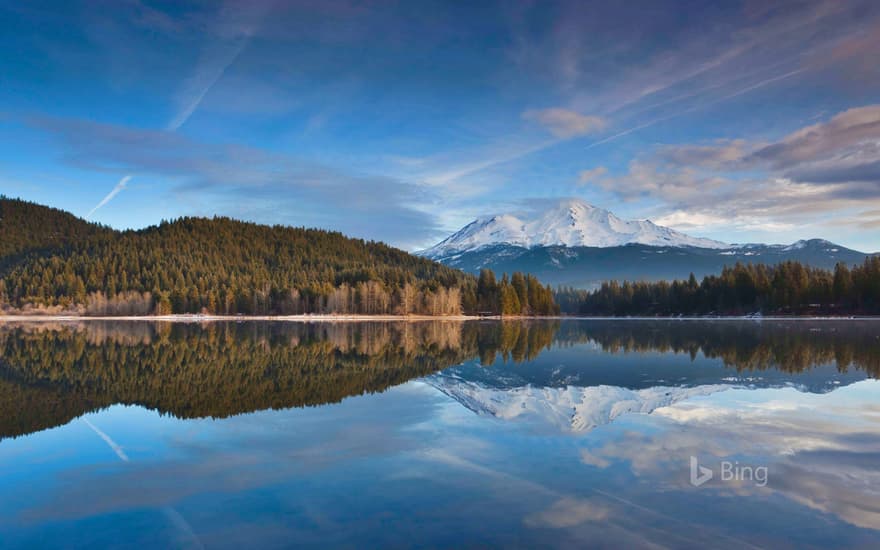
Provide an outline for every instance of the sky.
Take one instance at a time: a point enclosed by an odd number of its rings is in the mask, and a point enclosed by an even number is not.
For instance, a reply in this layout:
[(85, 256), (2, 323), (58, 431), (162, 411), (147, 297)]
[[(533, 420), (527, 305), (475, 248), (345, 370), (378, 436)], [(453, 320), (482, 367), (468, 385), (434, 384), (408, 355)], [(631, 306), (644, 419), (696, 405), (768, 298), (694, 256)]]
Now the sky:
[(327, 228), (413, 250), (428, 247), (477, 216), (521, 209), (545, 199), (577, 197), (627, 218), (647, 218), (690, 234), (730, 242), (789, 243), (802, 238), (824, 238), (863, 251), (880, 251), (880, 3), (873, 0), (676, 2), (538, 1), (471, 2), (239, 1), (156, 2), (144, 0), (39, 1), (0, 0), (0, 193), (54, 206), (117, 228), (139, 228), (184, 215), (222, 215), (264, 223)]

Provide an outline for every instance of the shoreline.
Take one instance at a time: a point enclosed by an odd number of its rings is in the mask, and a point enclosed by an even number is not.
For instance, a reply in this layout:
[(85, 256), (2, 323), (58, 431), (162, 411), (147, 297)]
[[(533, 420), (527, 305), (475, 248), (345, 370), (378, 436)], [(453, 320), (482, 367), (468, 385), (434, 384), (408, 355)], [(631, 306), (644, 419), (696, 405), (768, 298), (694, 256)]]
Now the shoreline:
[(183, 314), (140, 316), (91, 316), (69, 315), (0, 315), (0, 323), (37, 322), (122, 321), (164, 322), (182, 323), (267, 321), (276, 322), (377, 322), (478, 321), (482, 320), (497, 321), (552, 320), (563, 321), (569, 320), (614, 321), (751, 321), (755, 322), (770, 321), (869, 321), (880, 320), (880, 316), (766, 316), (762, 317), (746, 316), (688, 317), (659, 317), (637, 316), (623, 317), (599, 316), (489, 316), (455, 315), (444, 316), (412, 315), (307, 314), (279, 316), (267, 315), (250, 316), (246, 315), (215, 315)]
[(6, 322), (29, 321), (131, 321), (174, 322), (217, 322), (240, 321), (275, 321), (298, 322), (332, 322), (397, 321), (461, 321), (487, 319), (494, 320), (500, 320), (499, 316), (486, 317), (458, 315), (440, 316), (416, 315), (367, 315), (347, 314), (343, 315), (329, 314), (271, 315), (254, 315), (172, 314), (166, 315), (132, 316), (91, 316), (69, 315), (0, 315), (0, 323)]

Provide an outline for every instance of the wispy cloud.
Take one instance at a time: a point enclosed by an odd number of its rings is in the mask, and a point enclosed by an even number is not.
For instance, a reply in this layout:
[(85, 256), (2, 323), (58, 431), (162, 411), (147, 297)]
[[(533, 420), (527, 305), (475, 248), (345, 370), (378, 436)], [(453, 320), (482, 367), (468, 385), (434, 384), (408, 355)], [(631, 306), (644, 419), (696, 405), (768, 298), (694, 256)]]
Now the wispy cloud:
[(599, 116), (590, 116), (566, 109), (558, 108), (549, 108), (541, 110), (527, 110), (522, 115), (525, 120), (536, 122), (544, 127), (557, 138), (565, 139), (597, 132), (606, 127), (606, 121)]
[[(124, 168), (131, 173), (148, 174), (173, 182), (170, 188), (173, 197), (192, 205), (191, 214), (225, 214), (261, 222), (311, 226), (342, 231), (353, 236), (382, 240), (403, 247), (420, 247), (426, 240), (441, 237), (436, 216), (420, 207), (434, 198), (433, 188), (391, 177), (346, 171), (284, 154), (274, 153), (235, 143), (218, 144), (199, 141), (181, 134), (158, 130), (142, 130), (81, 120), (40, 117), (30, 121), (54, 135), (65, 149), (68, 161), (75, 165), (101, 170)], [(127, 180), (116, 186), (124, 189)]]
[[(589, 120), (576, 122), (576, 118), (569, 115), (569, 111), (551, 109), (552, 114), (547, 116), (547, 111), (542, 112), (548, 126), (555, 125), (556, 140), (539, 142), (531, 146), (525, 146), (497, 157), (492, 157), (477, 163), (457, 167), (437, 175), (428, 176), (428, 180), (437, 183), (447, 183), (500, 165), (509, 163), (540, 152), (566, 141), (583, 136), (597, 128), (603, 128), (607, 125), (601, 117), (582, 117)], [(731, 93), (667, 114), (627, 128), (585, 145), (581, 150), (585, 151), (612, 142), (639, 131), (734, 98), (764, 87), (778, 81), (790, 78), (802, 73), (802, 68), (752, 83)], [(537, 115), (532, 115), (529, 119), (537, 119)], [(582, 131), (578, 132), (579, 127)]]
[(221, 7), (209, 38), (209, 43), (203, 48), (199, 61), (192, 74), (184, 83), (177, 97), (178, 110), (165, 128), (170, 131), (176, 131), (185, 124), (197, 109), (207, 94), (222, 77), (227, 70), (240, 56), (256, 32), (271, 6), (271, 2), (257, 2), (250, 4), (241, 4), (234, 2), (228, 2)]
[[(617, 126), (618, 130), (585, 146), (588, 150), (702, 109), (707, 109), (783, 81), (853, 63), (863, 66), (865, 59), (873, 59), (872, 48), (876, 41), (870, 31), (878, 26), (875, 10), (865, 10), (862, 18), (855, 7), (831, 2), (811, 1), (788, 10), (774, 10), (760, 15), (723, 13), (723, 18), (712, 22), (713, 32), (697, 27), (663, 27), (675, 24), (662, 15), (651, 11), (651, 19), (636, 21), (622, 28), (616, 26), (614, 40), (596, 41), (609, 31), (600, 23), (620, 16), (612, 6), (585, 8), (580, 2), (555, 6), (556, 25), (550, 34), (535, 33), (528, 24), (530, 7), (513, 17), (511, 60), (535, 81), (555, 88), (567, 107), (542, 111), (527, 111), (523, 118), (542, 120), (557, 140), (519, 147), (519, 153), (493, 156), (494, 144), (486, 148), (484, 161), (445, 169), (444, 181), (462, 178), (505, 165), (591, 133), (580, 129), (602, 129), (597, 125), (578, 122), (577, 113), (588, 113), (605, 127)], [(648, 51), (640, 51), (644, 38), (659, 30), (669, 34), (663, 48), (652, 42)], [(834, 56), (819, 54), (833, 48)], [(618, 62), (634, 58), (637, 62)]]
[(599, 179), (606, 175), (608, 171), (604, 166), (599, 166), (595, 168), (582, 170), (578, 175), (578, 183), (581, 185), (586, 185)]
[[(221, 34), (220, 39), (211, 39), (212, 43), (204, 48), (200, 59), (193, 73), (185, 82), (177, 98), (179, 108), (166, 126), (167, 131), (174, 132), (181, 128), (192, 116), (209, 92), (241, 54), (258, 28), (260, 22), (272, 3), (255, 3), (256, 8), (246, 8), (230, 1), (220, 8), (212, 35)], [(134, 175), (128, 174), (86, 215), (90, 219), (94, 213), (107, 204), (124, 189)]]
[(688, 114), (745, 94), (773, 83), (781, 80), (793, 77), (803, 72), (802, 68), (787, 73), (757, 82), (724, 96), (677, 111), (671, 114), (656, 118), (618, 132), (600, 140), (591, 143), (585, 146), (585, 150), (614, 141), (621, 138), (638, 131)]
[(823, 122), (801, 128), (773, 142), (751, 142), (745, 139), (718, 140), (710, 143), (664, 145), (631, 161), (627, 173), (595, 179), (594, 183), (623, 199), (650, 199), (655, 202), (658, 221), (682, 228), (709, 227), (767, 230), (789, 229), (828, 217), (838, 224), (851, 223), (871, 229), (871, 218), (851, 215), (850, 209), (868, 206), (880, 207), (880, 106), (870, 105), (844, 111)]

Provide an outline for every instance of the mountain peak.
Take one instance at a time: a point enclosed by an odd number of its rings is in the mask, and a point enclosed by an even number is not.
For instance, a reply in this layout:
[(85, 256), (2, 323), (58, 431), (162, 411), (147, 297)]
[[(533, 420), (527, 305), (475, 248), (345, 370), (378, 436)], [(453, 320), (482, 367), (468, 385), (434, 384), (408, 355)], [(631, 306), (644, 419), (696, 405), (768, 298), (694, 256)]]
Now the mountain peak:
[(668, 228), (659, 226), (648, 220), (623, 220), (609, 211), (576, 198), (568, 198), (551, 203), (545, 208), (513, 213), (505, 213), (480, 217), (465, 226), (460, 230), (421, 254), (433, 258), (438, 258), (500, 244), (530, 248), (539, 246), (592, 247), (608, 247), (636, 244), (659, 246), (715, 248), (727, 248), (727, 244), (707, 239), (692, 237)]

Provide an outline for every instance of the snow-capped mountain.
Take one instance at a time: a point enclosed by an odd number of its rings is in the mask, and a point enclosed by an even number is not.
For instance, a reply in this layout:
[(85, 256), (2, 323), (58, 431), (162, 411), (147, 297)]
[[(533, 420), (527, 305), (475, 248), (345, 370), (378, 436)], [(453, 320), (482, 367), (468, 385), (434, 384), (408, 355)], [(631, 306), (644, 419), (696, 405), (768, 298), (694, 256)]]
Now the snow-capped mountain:
[(832, 269), (839, 261), (850, 265), (863, 262), (867, 254), (820, 239), (801, 240), (789, 245), (775, 244), (727, 244), (717, 241), (689, 236), (646, 220), (636, 221), (623, 220), (608, 211), (575, 199), (565, 199), (547, 209), (524, 214), (502, 214), (479, 218), (434, 246), (418, 254), (474, 274), (487, 267), (498, 273), (526, 272), (535, 275), (545, 284), (592, 288), (607, 280), (660, 280), (687, 279), (692, 272), (697, 278), (719, 273), (724, 266), (739, 262), (773, 264), (791, 260), (822, 269)]
[(727, 244), (709, 239), (693, 237), (654, 223), (648, 220), (623, 220), (607, 210), (599, 208), (577, 199), (564, 199), (547, 209), (515, 214), (509, 213), (478, 218), (441, 242), (420, 254), (432, 258), (444, 258), (452, 254), (474, 251), (494, 245), (509, 245), (525, 248), (553, 246), (578, 247), (613, 247), (631, 244), (639, 244), (655, 246), (692, 247), (716, 249), (729, 248)]
[(527, 386), (509, 389), (494, 388), (452, 376), (440, 374), (425, 378), (427, 383), (477, 414), (491, 416), (504, 420), (517, 420), (531, 422), (565, 432), (587, 432), (599, 426), (610, 423), (620, 416), (628, 413), (651, 414), (654, 410), (699, 396), (704, 396), (731, 388), (728, 384), (705, 385), (693, 387), (671, 387), (659, 386), (636, 390), (614, 386), (599, 386), (583, 387), (569, 386), (560, 388)]

